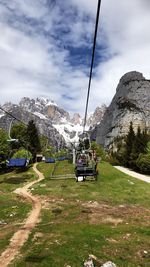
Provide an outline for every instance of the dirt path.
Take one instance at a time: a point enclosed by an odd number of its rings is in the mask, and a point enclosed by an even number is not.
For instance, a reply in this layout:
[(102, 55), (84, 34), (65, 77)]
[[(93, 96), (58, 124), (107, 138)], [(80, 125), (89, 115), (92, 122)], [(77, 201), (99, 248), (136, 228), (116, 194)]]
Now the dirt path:
[(127, 168), (119, 166), (114, 166), (115, 168), (133, 177), (146, 182), (150, 183), (150, 176), (140, 174), (136, 172), (132, 171)]
[(20, 249), (26, 241), (28, 238), (31, 231), (35, 226), (38, 221), (41, 209), (41, 205), (40, 200), (39, 198), (34, 196), (30, 193), (27, 191), (30, 187), (44, 179), (44, 178), (43, 174), (38, 171), (36, 167), (37, 164), (34, 164), (33, 169), (39, 177), (39, 179), (28, 184), (21, 188), (16, 189), (14, 192), (19, 195), (23, 197), (28, 201), (32, 202), (32, 209), (22, 228), (19, 229), (13, 236), (10, 241), (10, 243), (6, 250), (1, 254), (0, 259), (0, 266), (2, 267), (6, 267), (15, 257), (18, 253)]

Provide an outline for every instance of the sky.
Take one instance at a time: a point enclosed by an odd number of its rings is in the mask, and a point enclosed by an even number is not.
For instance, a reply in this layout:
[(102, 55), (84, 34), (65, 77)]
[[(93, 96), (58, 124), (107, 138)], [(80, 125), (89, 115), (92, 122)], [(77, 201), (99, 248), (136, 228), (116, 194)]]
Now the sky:
[[(59, 106), (72, 113), (75, 112), (84, 113), (85, 108), (93, 41), (97, 4), (98, 0), (7, 0), (0, 0), (0, 104), (10, 101), (17, 104), (23, 96), (33, 98), (42, 96), (54, 100)], [(88, 111), (90, 112), (94, 111), (96, 107), (104, 104), (109, 105), (116, 91), (116, 88), (120, 78), (127, 72), (136, 70), (143, 73), (145, 78), (150, 79), (150, 0), (128, 0), (124, 1), (116, 0), (102, 0), (95, 59)]]

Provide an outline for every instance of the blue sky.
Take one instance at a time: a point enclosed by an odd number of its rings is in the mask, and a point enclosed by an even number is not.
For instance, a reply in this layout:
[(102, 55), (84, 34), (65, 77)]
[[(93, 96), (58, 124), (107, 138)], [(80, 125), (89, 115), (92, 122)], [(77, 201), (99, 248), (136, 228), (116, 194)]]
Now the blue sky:
[[(83, 113), (85, 108), (90, 63), (97, 5), (97, 0), (8, 0), (0, 0), (0, 31), (1, 35), (0, 42), (0, 86), (1, 98), (0, 105), (9, 100), (16, 103), (24, 96), (33, 97), (44, 96), (53, 100), (59, 105), (69, 111)], [(150, 4), (149, 0), (128, 0), (124, 1), (116, 0), (102, 0), (100, 23), (98, 34), (94, 72), (92, 83), (89, 106), (89, 112), (93, 111), (96, 107), (105, 103), (108, 105), (114, 95), (118, 82), (122, 75), (129, 71), (136, 70), (142, 72), (146, 78), (150, 79), (150, 15)]]

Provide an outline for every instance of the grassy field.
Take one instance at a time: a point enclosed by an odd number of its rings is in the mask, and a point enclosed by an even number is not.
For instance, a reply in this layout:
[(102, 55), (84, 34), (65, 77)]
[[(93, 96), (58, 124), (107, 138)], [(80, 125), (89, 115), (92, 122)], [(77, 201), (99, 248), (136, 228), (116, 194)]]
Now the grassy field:
[(27, 217), (27, 213), (29, 212), (31, 208), (31, 204), (28, 203), (23, 199), (19, 196), (12, 192), (17, 188), (20, 187), (36, 178), (32, 168), (31, 168), (25, 171), (11, 171), (7, 173), (3, 174), (0, 174), (0, 203), (1, 207), (0, 216), (0, 226), (1, 230), (0, 237), (0, 252), (2, 252), (9, 243), (9, 241), (13, 234), (17, 231), (19, 226), (22, 224), (23, 220)]
[[(99, 175), (97, 181), (88, 181), (76, 183), (75, 179), (61, 180), (51, 180), (51, 175), (54, 165), (42, 163), (38, 165), (39, 170), (45, 174), (45, 180), (34, 186), (33, 193), (40, 196), (42, 204), (42, 210), (41, 219), (30, 236), (29, 239), (21, 250), (21, 257), (9, 266), (22, 267), (59, 267), (67, 267), (65, 266), (78, 267), (83, 266), (83, 261), (88, 258), (89, 253), (94, 255), (100, 260), (101, 264), (109, 260), (113, 261), (117, 266), (121, 267), (150, 266), (150, 211), (149, 207), (150, 201), (150, 185), (144, 182), (135, 179), (122, 173), (115, 169), (107, 163), (103, 162), (99, 165)], [(73, 171), (73, 165), (62, 162), (57, 170), (58, 174), (64, 165), (63, 174)], [(97, 262), (95, 266), (100, 266)]]

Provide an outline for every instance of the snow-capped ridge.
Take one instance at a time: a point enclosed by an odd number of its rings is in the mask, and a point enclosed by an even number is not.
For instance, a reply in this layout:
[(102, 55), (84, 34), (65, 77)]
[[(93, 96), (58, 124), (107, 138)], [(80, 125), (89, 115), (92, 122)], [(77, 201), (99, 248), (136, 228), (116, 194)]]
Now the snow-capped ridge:
[[(43, 134), (46, 133), (48, 136), (48, 130), (46, 129), (46, 125), (51, 125), (49, 126), (53, 128), (64, 138), (66, 143), (75, 143), (79, 141), (79, 136), (83, 131), (83, 124), (84, 120), (79, 113), (75, 113), (72, 117), (67, 111), (57, 105), (54, 101), (49, 99), (45, 97), (39, 97), (35, 98), (23, 97), (20, 101), (18, 105), (8, 102), (3, 105), (4, 110), (8, 111), (15, 114), (17, 113), (23, 120), (28, 121), (28, 117), (34, 118), (39, 124), (40, 132)], [(86, 130), (90, 129), (95, 126), (99, 123), (103, 116), (105, 109), (104, 105), (101, 107), (97, 107), (94, 113), (89, 113), (87, 119)], [(0, 118), (4, 116), (2, 112), (0, 112)], [(24, 115), (28, 113), (28, 116)], [(45, 125), (41, 127), (40, 125)]]
[(41, 104), (47, 106), (54, 106), (52, 105), (57, 106), (58, 106), (54, 101), (44, 97), (40, 97), (36, 98), (35, 102), (36, 100), (35, 104)]
[(83, 126), (79, 124), (73, 125), (74, 124), (67, 122), (69, 123), (53, 124), (54, 129), (55, 127), (56, 129), (64, 138), (67, 144), (70, 143), (74, 143), (78, 142), (79, 138), (79, 136), (82, 132), (83, 130)]

